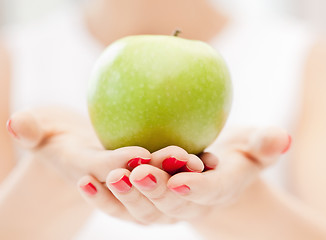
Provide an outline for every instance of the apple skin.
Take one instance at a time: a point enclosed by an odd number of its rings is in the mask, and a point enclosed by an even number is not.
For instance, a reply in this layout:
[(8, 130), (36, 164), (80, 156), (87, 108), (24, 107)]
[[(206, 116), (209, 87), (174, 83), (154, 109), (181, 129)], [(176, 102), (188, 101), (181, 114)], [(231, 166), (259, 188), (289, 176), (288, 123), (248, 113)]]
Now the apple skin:
[(111, 150), (127, 146), (141, 146), (152, 152), (170, 145), (175, 145), (184, 149), (189, 153), (197, 154), (201, 152), (215, 140), (225, 123), (230, 110), (232, 99), (232, 86), (228, 69), (223, 59), (216, 50), (204, 42), (185, 39), (173, 36), (147, 35), (125, 37), (111, 44), (98, 59), (93, 70), (88, 90), (88, 105), (90, 118), (96, 132), (104, 147)]

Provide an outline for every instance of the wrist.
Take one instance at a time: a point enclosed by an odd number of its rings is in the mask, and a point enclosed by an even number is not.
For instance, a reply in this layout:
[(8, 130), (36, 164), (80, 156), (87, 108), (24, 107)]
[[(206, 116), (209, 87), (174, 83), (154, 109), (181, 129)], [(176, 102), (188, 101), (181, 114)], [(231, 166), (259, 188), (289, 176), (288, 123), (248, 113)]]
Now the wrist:
[(285, 194), (277, 191), (260, 179), (259, 179), (246, 189), (237, 201), (231, 206), (224, 208), (215, 207), (207, 217), (199, 224), (194, 226), (209, 239), (214, 239), (218, 238), (225, 239), (248, 239), (253, 240), (263, 239), (267, 240), (271, 239), (326, 239), (326, 226), (322, 226), (317, 216), (313, 213), (305, 206), (296, 200)]

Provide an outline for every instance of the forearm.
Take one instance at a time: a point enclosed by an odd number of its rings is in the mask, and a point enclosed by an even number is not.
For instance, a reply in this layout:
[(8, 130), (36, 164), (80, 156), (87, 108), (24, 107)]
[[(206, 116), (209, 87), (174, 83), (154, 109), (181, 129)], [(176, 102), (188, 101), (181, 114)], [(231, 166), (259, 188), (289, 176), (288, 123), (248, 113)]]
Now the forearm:
[(27, 160), (17, 166), (3, 183), (1, 187), (0, 198), (0, 239), (31, 239), (35, 240), (40, 239), (70, 239), (73, 235), (82, 225), (89, 213), (89, 209), (86, 206), (79, 198), (75, 189), (53, 171), (34, 161)]
[(313, 239), (318, 240), (326, 239), (326, 228), (325, 219), (321, 219), (304, 206), (295, 200), (276, 191), (261, 181), (256, 181), (242, 196), (236, 204), (222, 210), (215, 210), (203, 221), (199, 221), (193, 225), (208, 239), (215, 239), (231, 240), (235, 239), (266, 240), (283, 239), (288, 240), (293, 239), (300, 240)]
[(1, 135), (1, 131), (0, 134), (0, 180), (0, 184), (9, 174), (14, 167), (15, 166), (14, 153), (12, 145), (10, 139)]
[(325, 189), (326, 183), (325, 171), (326, 167), (325, 154), (325, 143), (324, 139), (326, 135), (326, 132), (323, 126), (322, 126), (326, 120), (326, 114), (321, 120), (320, 124), (314, 123), (303, 127), (296, 137), (296, 147), (293, 151), (293, 157), (290, 162), (290, 181), (293, 192), (306, 203), (317, 211), (321, 212), (326, 219), (326, 193)]

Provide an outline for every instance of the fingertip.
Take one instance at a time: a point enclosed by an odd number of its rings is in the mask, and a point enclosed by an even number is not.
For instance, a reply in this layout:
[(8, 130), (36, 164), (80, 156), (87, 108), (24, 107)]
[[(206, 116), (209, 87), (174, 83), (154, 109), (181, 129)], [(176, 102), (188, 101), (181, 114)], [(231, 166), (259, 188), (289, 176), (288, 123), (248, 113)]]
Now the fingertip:
[(114, 191), (116, 191), (120, 193), (125, 193), (130, 191), (132, 187), (132, 185), (129, 179), (130, 172), (126, 169), (121, 169), (116, 169), (111, 171), (108, 175), (106, 180), (106, 184), (109, 189), (115, 188), (114, 189)]
[(288, 135), (288, 142), (284, 149), (283, 149), (281, 153), (284, 154), (287, 152), (288, 152), (288, 151), (291, 147), (292, 143), (292, 139), (291, 135)]
[(129, 146), (128, 147), (124, 147), (113, 150), (113, 152), (126, 153), (124, 154), (128, 153), (136, 154), (142, 155), (140, 156), (144, 158), (149, 158), (151, 157), (151, 153), (146, 149), (142, 147), (136, 146)]
[(149, 164), (151, 161), (151, 153), (146, 149), (141, 147), (135, 146), (128, 146), (130, 147), (125, 147), (117, 149), (112, 151), (112, 154), (120, 158), (125, 159), (126, 163), (125, 162), (125, 167), (129, 170), (131, 170), (142, 164)]
[(128, 178), (130, 174), (130, 171), (126, 169), (122, 168), (117, 168), (119, 169), (115, 169), (109, 172), (106, 179), (106, 183), (108, 184), (116, 181), (122, 177), (124, 175), (126, 175)]
[(270, 127), (265, 129), (264, 129), (257, 132), (257, 133), (254, 137), (252, 142), (253, 146), (257, 148), (261, 155), (262, 154), (267, 156), (276, 155), (284, 153), (289, 149), (290, 145), (291, 138), (287, 131), (281, 128), (275, 127)]
[[(175, 175), (170, 178), (167, 183), (167, 187), (170, 189), (183, 185), (185, 185), (192, 189), (193, 188), (197, 188), (196, 186), (200, 185), (204, 180), (205, 178), (206, 177), (202, 174), (204, 173), (188, 172), (183, 172)], [(202, 186), (200, 187), (204, 187), (206, 186)]]
[(29, 148), (33, 148), (37, 146), (42, 140), (44, 136), (44, 132), (36, 118), (34, 117), (32, 113), (26, 111), (24, 112), (20, 112), (13, 114), (9, 120), (8, 119), (7, 126), (8, 132), (25, 147)]
[(204, 152), (199, 155), (199, 156), (202, 161), (204, 165), (204, 171), (212, 170), (216, 169), (219, 163), (219, 159), (218, 158), (215, 154), (208, 152)]
[(14, 129), (12, 125), (12, 120), (11, 118), (7, 120), (6, 127), (9, 134), (13, 137), (17, 139), (19, 139), (19, 137)]
[(186, 164), (186, 165), (179, 169), (178, 172), (202, 172), (204, 169), (204, 164), (200, 158), (193, 154), (189, 154), (189, 159)]
[(173, 192), (177, 194), (184, 195), (185, 195), (189, 194), (191, 190), (190, 187), (184, 184), (176, 186), (169, 186), (168, 188)]
[(156, 167), (149, 165), (141, 165), (136, 168), (131, 172), (130, 176), (130, 180), (132, 184), (142, 191), (143, 190), (147, 191), (151, 191), (155, 189), (159, 186), (163, 186), (166, 187), (166, 183), (170, 177), (168, 173)]
[(182, 148), (177, 146), (169, 146), (152, 153), (152, 159), (161, 162), (163, 161), (161, 160), (169, 157), (174, 157), (182, 161), (187, 161), (188, 159), (188, 152)]
[(151, 160), (151, 158), (135, 157), (131, 159), (127, 162), (127, 165), (129, 169), (133, 169), (140, 165), (145, 164), (149, 164)]
[(141, 165), (132, 170), (129, 176), (130, 180), (132, 183), (136, 183), (138, 180), (142, 179), (148, 175), (150, 174), (155, 175), (155, 167), (150, 165)]
[(152, 163), (153, 165), (162, 169), (171, 175), (175, 174), (177, 171), (186, 165), (189, 159), (189, 154), (183, 149), (179, 147), (175, 146), (169, 146), (164, 148), (153, 153), (152, 154)]
[(84, 176), (78, 181), (77, 185), (79, 189), (83, 195), (89, 197), (94, 196), (97, 194), (98, 190), (99, 189), (95, 186), (98, 185), (96, 181), (93, 177), (89, 176)]

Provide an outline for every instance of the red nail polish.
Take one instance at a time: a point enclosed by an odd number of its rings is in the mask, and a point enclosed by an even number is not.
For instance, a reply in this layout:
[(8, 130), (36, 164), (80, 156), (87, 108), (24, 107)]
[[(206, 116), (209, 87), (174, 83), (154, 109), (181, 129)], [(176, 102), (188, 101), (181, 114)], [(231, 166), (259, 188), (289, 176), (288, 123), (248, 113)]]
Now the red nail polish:
[(283, 155), (285, 153), (290, 149), (292, 141), (292, 138), (289, 134), (288, 137), (288, 144), (284, 149), (282, 152)]
[(97, 189), (96, 188), (92, 183), (88, 183), (88, 184), (81, 186), (80, 186), (83, 191), (90, 195), (95, 195), (97, 193)]
[(201, 171), (191, 169), (191, 168), (186, 165), (177, 170), (178, 174), (180, 172), (195, 172), (200, 173)]
[(128, 167), (132, 168), (132, 169), (137, 167), (138, 166), (142, 164), (147, 164), (149, 163), (151, 159), (149, 158), (144, 158), (136, 157), (138, 158), (134, 158), (128, 161), (127, 166), (128, 164)]
[(204, 171), (213, 170), (217, 167), (215, 166), (209, 166), (205, 165), (204, 170)]
[(10, 118), (7, 122), (7, 124), (6, 124), (8, 132), (14, 137), (18, 139), (19, 137), (18, 136), (12, 128), (11, 126), (12, 122), (12, 121)]
[(125, 193), (129, 191), (131, 189), (132, 185), (129, 179), (126, 175), (123, 175), (119, 180), (115, 182), (111, 182), (110, 184), (119, 192), (121, 193)]
[(190, 188), (186, 185), (180, 185), (182, 186), (172, 187), (170, 188), (171, 190), (179, 194), (184, 195), (190, 192)]
[(186, 165), (187, 163), (187, 161), (181, 161), (177, 159), (174, 157), (168, 157), (170, 158), (166, 158), (162, 163), (162, 166), (163, 170), (172, 175), (173, 174), (179, 169)]
[(143, 189), (150, 190), (154, 188), (156, 186), (157, 182), (156, 178), (151, 174), (149, 174), (143, 178), (139, 180), (135, 180), (134, 182), (138, 185), (142, 187)]

